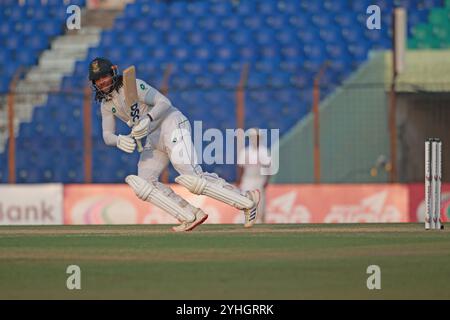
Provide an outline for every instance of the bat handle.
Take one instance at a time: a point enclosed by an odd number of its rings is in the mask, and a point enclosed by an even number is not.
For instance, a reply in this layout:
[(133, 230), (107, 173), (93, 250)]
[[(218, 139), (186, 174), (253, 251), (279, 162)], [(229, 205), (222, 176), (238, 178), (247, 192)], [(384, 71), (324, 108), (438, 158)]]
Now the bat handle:
[(140, 139), (136, 139), (137, 149), (140, 154), (143, 150), (143, 147)]
[[(140, 139), (135, 139), (137, 145), (137, 149), (140, 154), (143, 150), (143, 147)], [(127, 123), (127, 124), (129, 127), (133, 127), (135, 125), (133, 121), (130, 119)]]

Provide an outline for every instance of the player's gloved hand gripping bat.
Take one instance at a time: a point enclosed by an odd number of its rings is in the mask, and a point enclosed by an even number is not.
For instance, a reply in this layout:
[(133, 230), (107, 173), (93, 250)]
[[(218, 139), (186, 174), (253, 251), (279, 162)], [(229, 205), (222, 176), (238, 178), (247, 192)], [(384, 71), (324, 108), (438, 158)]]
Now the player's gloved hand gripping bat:
[[(125, 99), (125, 103), (130, 109), (130, 113), (131, 119), (127, 123), (131, 128), (138, 123), (140, 118), (139, 111), (139, 104), (136, 83), (135, 66), (131, 66), (124, 70), (123, 75), (123, 82)], [(138, 152), (142, 152), (143, 150), (142, 144), (140, 139), (136, 139), (136, 141)]]

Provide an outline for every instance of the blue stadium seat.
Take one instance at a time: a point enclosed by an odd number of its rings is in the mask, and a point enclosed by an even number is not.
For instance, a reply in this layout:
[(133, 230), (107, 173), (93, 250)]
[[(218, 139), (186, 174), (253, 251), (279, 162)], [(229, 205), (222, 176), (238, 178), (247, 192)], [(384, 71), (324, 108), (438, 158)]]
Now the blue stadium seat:
[(220, 23), (222, 27), (231, 30), (237, 30), (242, 28), (242, 20), (240, 17), (233, 15), (222, 19)]
[(208, 44), (204, 44), (206, 45), (200, 47), (196, 47), (194, 50), (194, 59), (200, 61), (208, 61), (212, 59), (215, 52), (214, 53), (214, 48)]
[(257, 4), (257, 12), (263, 15), (272, 15), (277, 12), (278, 8), (277, 2), (275, 1), (262, 1)]
[(108, 47), (110, 47), (118, 43), (117, 42), (117, 41), (115, 32), (111, 30), (103, 30), (101, 34), (101, 40), (100, 44), (103, 46)]
[(275, 32), (269, 28), (263, 28), (257, 31), (256, 34), (256, 42), (260, 45), (267, 46), (275, 42), (276, 36)]
[(0, 93), (4, 93), (8, 92), (9, 88), (9, 84), (11, 79), (10, 77), (0, 77)]
[(119, 32), (124, 32), (127, 28), (129, 22), (128, 21), (128, 20), (120, 16), (117, 18), (116, 19), (114, 25), (114, 31)]
[(335, 21), (338, 23), (341, 28), (344, 27), (350, 27), (356, 24), (356, 16), (354, 12), (343, 11), (338, 13), (337, 13), (335, 17)]
[(207, 34), (199, 31), (200, 30), (196, 30), (196, 31), (189, 32), (187, 35), (187, 37), (189, 44), (194, 46), (199, 45), (201, 45), (207, 42)]
[(12, 33), (15, 32), (15, 24), (12, 22), (6, 20), (0, 24), (0, 34), (6, 38)]
[(327, 0), (325, 1), (324, 1), (323, 5), (326, 10), (327, 11), (334, 14), (338, 14), (340, 13), (347, 12), (351, 9), (348, 6), (348, 2), (343, 1)]
[(352, 27), (344, 28), (342, 28), (341, 31), (343, 37), (346, 41), (351, 43), (355, 43), (359, 41), (363, 38), (363, 31), (360, 29)]
[(136, 46), (137, 42), (138, 44), (138, 34), (134, 33), (130, 34), (121, 33), (116, 40), (117, 41), (122, 45), (127, 47), (131, 47), (134, 49), (139, 46)]
[(30, 50), (24, 51), (18, 50), (16, 54), (16, 62), (23, 66), (28, 66), (37, 63), (37, 55), (34, 51)]
[(257, 31), (264, 27), (265, 24), (264, 19), (262, 16), (256, 15), (248, 15), (250, 16), (245, 16), (243, 22), (244, 27), (249, 29), (250, 30), (255, 30)]
[(125, 47), (117, 46), (112, 46), (114, 47), (109, 47), (104, 49), (104, 55), (109, 57), (109, 59), (113, 61), (117, 61), (121, 59), (127, 52), (127, 50)]
[(346, 45), (341, 43), (342, 42), (337, 42), (335, 43), (330, 43), (326, 45), (325, 49), (328, 57), (334, 60), (335, 59), (345, 59), (348, 54), (347, 46)]
[(197, 23), (198, 23), (198, 27), (206, 31), (217, 30), (219, 23), (218, 19), (212, 16), (206, 16), (204, 17), (199, 19)]
[(18, 28), (23, 35), (28, 35), (35, 34), (35, 31), (37, 27), (37, 25), (36, 21), (32, 20), (25, 20), (20, 23), (20, 28)]
[(319, 28), (327, 28), (331, 26), (333, 22), (333, 18), (332, 15), (327, 14), (322, 12), (323, 13), (311, 15), (313, 16), (311, 18), (313, 25), (314, 25)]
[(184, 32), (188, 32), (193, 31), (197, 29), (197, 20), (193, 18), (189, 18), (185, 17), (183, 18), (177, 19), (175, 23), (176, 29), (183, 30)]
[(235, 12), (239, 15), (254, 15), (257, 9), (256, 2), (254, 1), (242, 1), (241, 0), (235, 9)]
[(245, 62), (251, 62), (256, 61), (259, 59), (260, 53), (257, 46), (253, 45), (246, 45), (248, 46), (241, 47), (239, 50), (239, 55), (240, 61)]
[(170, 79), (170, 84), (175, 90), (186, 89), (192, 86), (195, 78), (193, 75), (185, 74), (177, 74), (179, 75), (172, 76)]
[(28, 35), (25, 41), (30, 46), (28, 47), (36, 52), (34, 52), (35, 58), (37, 58), (38, 52), (46, 49), (49, 47), (49, 43), (48, 38), (41, 34), (36, 34), (36, 33), (32, 35)]
[(186, 35), (183, 31), (179, 30), (175, 30), (172, 32), (168, 33), (166, 37), (166, 41), (167, 45), (172, 46), (180, 46), (186, 42)]
[(323, 2), (321, 1), (312, 1), (302, 0), (300, 3), (300, 7), (304, 10), (311, 14), (319, 14), (327, 11), (323, 8)]
[(351, 1), (351, 9), (355, 12), (366, 12), (367, 8), (371, 5), (374, 4), (372, 0), (360, 0), (358, 1)]
[(8, 167), (7, 162), (4, 156), (2, 155), (0, 155), (0, 183), (6, 183), (8, 178)]
[[(174, 65), (169, 81), (170, 100), (192, 119), (202, 120), (205, 128), (215, 127), (222, 130), (235, 126), (235, 90), (245, 63), (249, 65), (246, 100), (246, 114), (259, 116), (248, 117), (246, 125), (279, 128), (284, 133), (310, 111), (312, 99), (312, 84), (314, 76), (326, 60), (330, 63), (322, 79), (323, 93), (329, 94), (362, 62), (366, 60), (369, 49), (390, 48), (391, 36), (388, 31), (393, 4), (390, 0), (378, 0), (374, 2), (382, 8), (382, 30), (369, 31), (364, 27), (367, 18), (366, 9), (374, 1), (366, 0), (351, 1), (341, 0), (312, 1), (308, 0), (226, 1), (219, 0), (175, 1), (137, 0), (128, 4), (111, 29), (103, 32), (99, 45), (89, 50), (86, 59), (76, 62), (73, 73), (63, 78), (61, 88), (66, 91), (87, 84), (86, 75), (88, 63), (97, 56), (107, 56), (122, 69), (131, 64), (136, 65), (138, 76), (156, 87), (160, 85), (164, 72), (169, 64)], [(76, 139), (82, 130), (81, 112), (83, 95), (78, 93), (66, 96), (50, 95), (47, 104), (36, 109), (32, 124), (20, 125), (20, 144), (29, 147), (31, 154), (20, 156), (20, 182), (60, 181), (70, 183), (82, 182), (84, 173), (80, 153), (82, 149), (81, 141)], [(49, 0), (47, 6), (41, 6), (38, 0), (29, 0), (20, 11), (15, 1), (3, 0), (2, 5), (11, 2), (0, 10), (0, 70), (0, 90), (4, 91), (19, 65), (35, 65), (42, 50), (49, 47), (50, 39), (64, 31), (65, 5), (59, 0)], [(98, 103), (94, 103), (91, 113), (94, 148), (94, 182), (122, 182), (125, 173), (135, 170), (138, 153), (130, 157), (114, 148), (105, 147), (101, 139), (101, 120)], [(443, 5), (441, 0), (425, 0), (417, 1), (398, 0), (408, 11), (408, 33), (417, 24), (426, 21), (430, 8)], [(205, 166), (231, 179), (236, 175), (234, 166)], [(41, 158), (37, 152), (42, 147), (51, 148), (51, 152)], [(118, 122), (117, 131), (130, 131), (123, 123)], [(85, 4), (85, 0), (75, 0), (70, 4)], [(40, 164), (37, 168), (29, 168), (30, 163)], [(52, 139), (35, 139), (44, 135)], [(48, 116), (55, 120), (48, 124)], [(175, 174), (171, 168), (171, 179)]]
[(139, 39), (139, 42), (142, 43), (146, 44), (146, 45), (155, 47), (156, 46), (163, 42), (163, 38), (161, 34), (160, 33), (152, 32), (146, 32), (138, 35)]
[(244, 29), (244, 30), (237, 32), (238, 31), (233, 32), (230, 36), (232, 42), (239, 46), (246, 45), (253, 42), (254, 41), (253, 36), (253, 32)]
[(187, 6), (188, 8), (187, 2), (182, 1), (178, 1), (173, 3), (168, 7), (168, 12), (171, 16), (180, 17), (181, 17), (187, 14), (188, 13)]
[(67, 19), (68, 15), (66, 11), (66, 7), (61, 7), (61, 3), (59, 6), (53, 6), (49, 8), (43, 8), (45, 9), (44, 18), (42, 19), (48, 19), (49, 16), (53, 17), (53, 19), (58, 20), (61, 22), (65, 21)]
[(141, 7), (140, 5), (136, 5), (129, 3), (128, 3), (125, 8), (123, 14), (129, 18), (134, 19), (138, 19), (141, 15)]
[(129, 55), (128, 56), (132, 63), (135, 64), (139, 62), (144, 62), (148, 60), (150, 55), (151, 49), (148, 47), (143, 46), (139, 47), (134, 46), (130, 45)]
[(216, 2), (211, 4), (209, 9), (211, 9), (209, 11), (212, 15), (221, 17), (222, 16), (231, 16), (229, 15), (233, 14), (233, 8), (231, 2), (221, 1), (220, 2)]
[(194, 78), (194, 85), (203, 88), (210, 88), (215, 86), (216, 84), (216, 80), (214, 77), (207, 75), (199, 75)]
[(13, 10), (8, 18), (14, 21), (19, 22), (23, 20), (26, 20), (26, 12), (24, 10), (20, 10), (16, 9), (17, 10)]
[(44, 33), (45, 35), (50, 36), (54, 36), (63, 32), (63, 25), (64, 24), (59, 21), (55, 20), (45, 20), (41, 22), (40, 22), (38, 26), (38, 30)]
[(279, 72), (271, 74), (270, 74), (269, 78), (268, 78), (270, 86), (275, 87), (283, 87), (289, 85), (289, 80), (290, 76), (289, 73), (286, 73)]
[(235, 60), (236, 58), (237, 52), (237, 48), (231, 45), (227, 45), (229, 46), (222, 46), (218, 48), (216, 48), (216, 51), (215, 60), (220, 61), (226, 62)]
[(365, 45), (361, 43), (357, 44), (352, 44), (348, 46), (348, 49), (354, 60), (360, 61), (361, 62), (365, 60), (367, 56), (369, 49), (368, 45)]
[(333, 25), (327, 28), (320, 30), (319, 33), (320, 37), (325, 43), (340, 42), (342, 43), (344, 41), (340, 32), (340, 28), (337, 27)]
[(234, 73), (228, 72), (228, 73), (219, 78), (219, 84), (226, 88), (235, 88), (239, 82), (240, 76), (240, 74), (236, 72)]
[(261, 73), (253, 72), (249, 74), (248, 81), (247, 83), (249, 87), (264, 87), (268, 85), (269, 77), (269, 75), (264, 73)]
[(210, 5), (208, 2), (204, 2), (194, 3), (189, 2), (187, 5), (187, 12), (192, 15), (196, 17), (200, 17), (205, 16), (209, 13), (209, 9)]
[(12, 50), (18, 50), (22, 48), (23, 42), (24, 40), (22, 35), (17, 35), (19, 36), (12, 37), (8, 37), (6, 40), (5, 45), (6, 43), (6, 48)]

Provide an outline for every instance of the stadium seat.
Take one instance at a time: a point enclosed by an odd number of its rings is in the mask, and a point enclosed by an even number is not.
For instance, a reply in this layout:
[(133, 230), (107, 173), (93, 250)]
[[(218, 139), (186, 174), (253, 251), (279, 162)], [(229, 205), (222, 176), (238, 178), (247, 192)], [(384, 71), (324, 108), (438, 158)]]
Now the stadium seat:
[[(89, 61), (98, 56), (106, 56), (122, 68), (134, 63), (139, 77), (158, 87), (169, 64), (174, 65), (169, 80), (169, 98), (192, 119), (203, 121), (204, 128), (216, 127), (222, 129), (235, 126), (235, 90), (245, 63), (249, 66), (246, 100), (246, 115), (258, 115), (247, 118), (246, 125), (279, 128), (283, 134), (310, 111), (312, 96), (312, 80), (325, 61), (329, 62), (328, 69), (321, 79), (326, 95), (342, 82), (349, 73), (366, 60), (370, 50), (391, 48), (391, 36), (388, 31), (393, 2), (385, 0), (375, 1), (383, 11), (382, 30), (369, 30), (360, 27), (367, 19), (366, 9), (374, 1), (366, 0), (351, 1), (341, 0), (312, 1), (308, 0), (291, 1), (285, 0), (208, 1), (204, 0), (190, 1), (180, 0), (174, 1), (138, 0), (127, 4), (124, 10), (115, 20), (112, 29), (102, 31), (99, 44), (89, 49), (85, 59), (76, 62), (73, 73), (62, 78), (61, 89), (72, 90), (86, 83), (86, 72)], [(33, 150), (43, 146), (31, 138), (41, 135), (54, 139), (55, 150), (41, 158), (33, 154), (30, 161), (40, 164), (39, 169), (27, 166), (26, 156), (20, 156), (19, 182), (58, 181), (72, 183), (81, 182), (83, 178), (83, 166), (79, 157), (83, 147), (76, 138), (83, 129), (81, 115), (83, 97), (80, 93), (63, 96), (50, 94), (46, 104), (35, 109), (32, 123), (20, 124), (19, 140)], [(17, 1), (10, 1), (0, 13), (0, 72), (4, 75), (0, 80), (0, 91), (6, 92), (9, 82), (19, 65), (36, 65), (40, 53), (49, 46), (51, 38), (64, 32), (65, 5), (60, 0), (47, 0), (47, 7), (41, 6), (39, 0), (26, 1), (26, 10), (18, 10)], [(448, 11), (440, 0), (406, 1), (396, 1), (408, 10), (409, 45), (415, 48), (437, 48), (449, 44)], [(94, 161), (93, 182), (123, 182), (124, 175), (135, 168), (137, 153), (128, 164), (117, 149), (105, 147), (101, 138), (101, 121), (98, 102), (92, 105), (92, 128)], [(227, 179), (235, 177), (235, 167), (206, 166), (219, 172)], [(127, 126), (118, 121), (117, 131), (130, 131)], [(55, 154), (62, 159), (63, 164), (57, 165), (54, 160)], [(85, 0), (72, 0), (71, 4), (86, 4)], [(55, 120), (48, 124), (44, 121), (49, 117)], [(1, 181), (5, 176), (1, 170)], [(173, 180), (173, 168), (170, 173)]]

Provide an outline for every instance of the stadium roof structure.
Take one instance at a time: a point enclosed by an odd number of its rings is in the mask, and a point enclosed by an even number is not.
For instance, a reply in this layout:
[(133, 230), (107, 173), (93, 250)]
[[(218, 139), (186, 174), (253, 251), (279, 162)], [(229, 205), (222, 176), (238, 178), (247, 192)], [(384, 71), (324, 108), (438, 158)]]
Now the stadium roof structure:
[[(406, 61), (404, 71), (398, 75), (397, 79), (396, 92), (410, 93), (419, 92), (435, 93), (450, 92), (450, 50), (443, 49), (437, 50), (408, 50), (406, 53)], [(392, 56), (388, 52), (385, 57), (386, 58), (385, 69), (386, 89), (389, 90), (389, 85), (391, 82), (391, 76)]]

